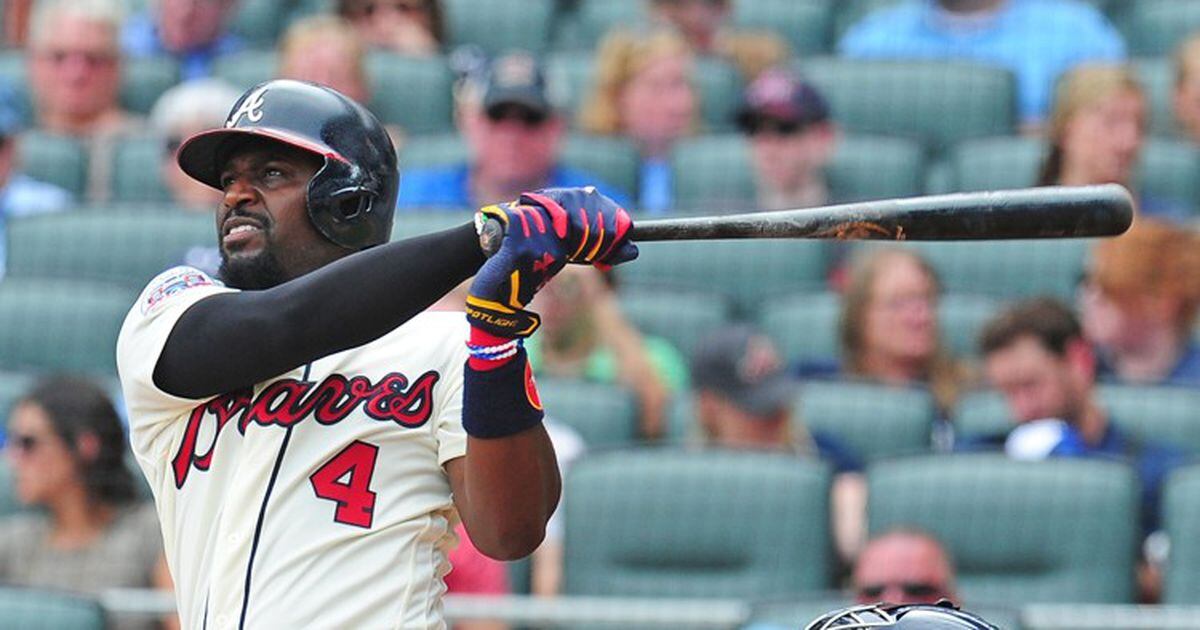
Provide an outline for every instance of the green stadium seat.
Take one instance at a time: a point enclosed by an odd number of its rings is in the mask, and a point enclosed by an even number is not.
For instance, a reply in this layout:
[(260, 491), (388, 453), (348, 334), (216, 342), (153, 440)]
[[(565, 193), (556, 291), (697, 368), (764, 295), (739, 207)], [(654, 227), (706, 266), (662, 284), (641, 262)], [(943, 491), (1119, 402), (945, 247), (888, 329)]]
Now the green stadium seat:
[(709, 292), (686, 292), (638, 289), (620, 289), (619, 301), (620, 309), (641, 333), (666, 338), (686, 357), (690, 357), (697, 344), (710, 332), (729, 322), (729, 307), (723, 295)]
[(578, 432), (589, 448), (629, 445), (635, 442), (638, 434), (637, 420), (638, 412), (637, 403), (632, 393), (618, 385), (590, 382), (576, 379), (538, 375), (537, 380), (539, 393), (548, 416)]
[(1058, 459), (1036, 462), (1010, 460), (1001, 455), (983, 454), (941, 455), (876, 462), (869, 470), (868, 529), (873, 536), (897, 527), (915, 527), (935, 535), (948, 549), (956, 563), (958, 592), (965, 601), (980, 601), (998, 605), (1059, 602), (1098, 603), (1131, 603), (1134, 595), (1134, 569), (1138, 535), (1138, 484), (1134, 470), (1121, 463), (1104, 460)]
[(213, 67), (213, 75), (228, 82), (237, 88), (244, 90), (274, 77), (278, 64), (276, 51), (270, 49), (250, 49), (218, 57), (215, 61)]
[(172, 201), (170, 191), (160, 176), (165, 150), (165, 139), (154, 135), (142, 135), (123, 138), (116, 147), (115, 166), (112, 170), (111, 192), (113, 200), (120, 203), (156, 204), (160, 207)]
[(1141, 56), (1167, 56), (1173, 54), (1177, 46), (1189, 36), (1200, 29), (1200, 3), (1196, 0), (1140, 0), (1131, 3), (1122, 17), (1121, 26), (1132, 55)]
[(21, 372), (0, 371), (0, 433), (7, 427), (8, 417), (18, 398), (22, 396), (35, 380), (33, 374)]
[[(826, 57), (803, 60), (799, 68), (827, 98), (835, 119), (851, 133), (903, 136), (919, 140), (932, 149), (940, 151), (968, 138), (1013, 133), (1015, 129), (1015, 80), (1009, 72), (998, 67), (959, 61), (893, 61), (853, 60)], [(863, 86), (870, 86), (871, 98), (863, 98)]]
[(723, 240), (662, 242), (641, 248), (639, 262), (620, 268), (622, 287), (649, 289), (718, 292), (730, 298), (738, 314), (753, 312), (759, 304), (772, 297), (787, 293), (820, 289), (824, 285), (827, 245), (821, 241), (770, 240)]
[(1174, 472), (1165, 484), (1163, 500), (1163, 515), (1164, 527), (1171, 541), (1170, 559), (1165, 574), (1163, 603), (1177, 605), (1187, 604), (1192, 605), (1200, 604), (1200, 539), (1195, 535), (1200, 529), (1200, 465), (1193, 465)]
[(443, 0), (444, 19), (449, 49), (468, 44), (478, 46), (489, 56), (495, 56), (516, 49), (526, 50), (536, 55), (542, 54), (548, 47), (554, 19), (555, 5), (554, 0), (522, 0), (518, 7), (507, 0)]
[(752, 452), (642, 449), (593, 454), (578, 461), (567, 476), (564, 491), (565, 529), (564, 592), (571, 595), (663, 597), (707, 597), (768, 599), (831, 587), (832, 556), (828, 520), (829, 471), (824, 464), (787, 455)]
[(956, 293), (942, 295), (938, 307), (938, 315), (941, 338), (946, 348), (952, 355), (960, 357), (973, 357), (978, 355), (978, 335), (983, 326), (998, 312), (1002, 305), (1001, 301), (992, 297), (980, 295)]
[(55, 184), (69, 191), (78, 198), (83, 197), (87, 184), (88, 158), (82, 143), (76, 139), (68, 136), (49, 133), (35, 129), (29, 129), (22, 133), (19, 140), (17, 160), (22, 171), (37, 179)]
[[(1111, 420), (1115, 425), (1141, 439), (1170, 445), (1192, 455), (1200, 455), (1200, 425), (1195, 414), (1200, 407), (1200, 391), (1191, 388), (1160, 386), (1138, 386), (1107, 383), (1097, 386), (1097, 394), (1101, 402), (1111, 415)], [(1007, 406), (997, 392), (980, 390), (964, 397), (955, 416), (955, 422), (959, 436), (978, 436), (1005, 432), (1013, 426)]]
[(105, 611), (99, 602), (84, 596), (59, 591), (12, 587), (0, 587), (0, 615), (5, 627), (26, 630), (103, 630), (108, 627)]
[[(1004, 299), (1050, 294), (1069, 300), (1073, 298), (1077, 282), (1083, 272), (1086, 254), (1091, 244), (1087, 239), (1070, 240), (1035, 240), (928, 242), (886, 245), (911, 248), (927, 260), (936, 270), (945, 291), (989, 296)], [(881, 246), (875, 243), (859, 242), (853, 246), (855, 250)]]
[(296, 4), (295, 0), (242, 0), (230, 23), (231, 31), (241, 37), (252, 47), (265, 48), (274, 46), (282, 33), (287, 21), (285, 17), (292, 4)]
[(180, 81), (180, 72), (178, 63), (169, 56), (126, 59), (123, 72), (120, 98), (123, 105), (130, 110), (147, 115), (161, 95)]
[(472, 221), (474, 209), (442, 209), (438, 208), (418, 211), (401, 211), (397, 213), (394, 221), (392, 233), (392, 240), (398, 240), (447, 229)]
[(1175, 69), (1173, 59), (1164, 57), (1134, 59), (1132, 64), (1148, 98), (1149, 106), (1149, 125), (1152, 132), (1159, 136), (1172, 136), (1179, 130), (1175, 123), (1172, 100), (1175, 80)]
[(798, 417), (810, 431), (831, 435), (866, 463), (886, 458), (927, 453), (931, 449), (933, 423), (936, 413), (933, 397), (927, 390), (848, 381), (814, 381), (805, 381), (796, 403)]
[(836, 360), (840, 355), (840, 346), (838, 326), (841, 308), (841, 299), (836, 293), (824, 291), (811, 293), (789, 295), (766, 302), (760, 312), (759, 325), (777, 345), (784, 357), (789, 363), (802, 362), (824, 362)]
[(0, 519), (20, 512), (25, 509), (17, 497), (15, 487), (15, 481), (8, 457), (0, 458)]
[(571, 37), (557, 37), (556, 47), (562, 50), (572, 50), (591, 51), (595, 49), (606, 33), (615, 28), (636, 28), (649, 24), (650, 17), (645, 8), (645, 0), (580, 0), (572, 16), (574, 22)]
[(1200, 214), (1200, 183), (1195, 174), (1200, 171), (1200, 150), (1191, 141), (1164, 139), (1154, 139), (1146, 143), (1143, 150), (1137, 176), (1140, 187), (1145, 194), (1159, 200), (1186, 204), (1186, 210), (1194, 214)]
[(826, 53), (831, 50), (830, 34), (832, 25), (834, 3), (827, 0), (738, 0), (733, 5), (733, 21), (735, 26), (750, 31), (771, 31), (788, 43), (793, 55), (802, 56)]
[[(742, 82), (735, 68), (723, 60), (712, 58), (700, 58), (695, 61), (695, 80), (700, 103), (700, 116), (706, 132), (721, 132), (732, 128), (736, 111), (741, 100)], [(575, 122), (582, 103), (589, 98), (593, 88), (594, 66), (594, 54), (589, 51), (571, 51), (552, 54), (546, 60), (547, 81), (551, 89), (564, 96), (563, 105), (571, 121)]]
[(216, 247), (216, 236), (212, 215), (203, 213), (129, 211), (125, 212), (74, 212), (35, 216), (13, 220), (8, 227), (10, 241), (8, 267), (8, 278), (57, 278), (98, 281), (121, 285), (139, 291), (158, 273), (183, 262), (189, 249), (196, 247)]
[(402, 173), (401, 186), (403, 186), (403, 171), (407, 169), (435, 167), (451, 165), (465, 161), (468, 157), (468, 147), (459, 133), (444, 133), (442, 134), (418, 136), (407, 140), (399, 150), (399, 162)]
[[(690, 138), (679, 143), (672, 153), (676, 206), (686, 212), (725, 212), (754, 210), (755, 184), (749, 144), (741, 134), (722, 134)], [(922, 193), (924, 152), (918, 143), (902, 138), (850, 136), (841, 139), (827, 173), (831, 197), (837, 202), (910, 196)]]
[(115, 351), (117, 335), (124, 318), (136, 298), (134, 292), (119, 286), (68, 280), (53, 281), (44, 279), (26, 280), (7, 278), (0, 285), (0, 339), (0, 370), (70, 371), (111, 374), (115, 372)]

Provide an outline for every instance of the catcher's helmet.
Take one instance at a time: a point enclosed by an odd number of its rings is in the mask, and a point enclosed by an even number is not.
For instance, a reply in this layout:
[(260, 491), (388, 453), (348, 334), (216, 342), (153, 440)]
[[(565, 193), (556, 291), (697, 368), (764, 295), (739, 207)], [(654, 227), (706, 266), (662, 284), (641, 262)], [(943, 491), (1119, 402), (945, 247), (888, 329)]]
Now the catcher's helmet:
[(324, 158), (324, 164), (310, 180), (307, 191), (307, 210), (316, 229), (331, 241), (349, 249), (361, 249), (386, 242), (390, 236), (398, 192), (399, 178), (396, 154), (389, 136), (380, 121), (362, 105), (328, 87), (296, 80), (274, 80), (259, 84), (242, 95), (234, 105), (223, 128), (200, 132), (183, 143), (178, 152), (179, 166), (192, 178), (218, 189), (224, 155), (233, 139), (250, 137), (265, 137), (311, 152)]
[(960, 610), (947, 600), (942, 600), (935, 604), (894, 605), (886, 604), (859, 605), (827, 613), (806, 626), (807, 630), (998, 630), (998, 628), (975, 615)]

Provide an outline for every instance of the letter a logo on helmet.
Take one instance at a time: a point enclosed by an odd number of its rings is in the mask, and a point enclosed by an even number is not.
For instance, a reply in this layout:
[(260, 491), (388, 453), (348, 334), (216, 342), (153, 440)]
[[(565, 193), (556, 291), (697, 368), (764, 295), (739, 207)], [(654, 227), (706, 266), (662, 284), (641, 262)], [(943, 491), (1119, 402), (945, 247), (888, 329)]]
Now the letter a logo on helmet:
[(324, 164), (309, 181), (307, 191), (307, 208), (312, 223), (323, 236), (343, 247), (357, 250), (381, 244), (390, 239), (399, 182), (396, 152), (386, 129), (374, 115), (360, 104), (330, 88), (313, 83), (291, 80), (273, 80), (258, 85), (248, 91), (234, 104), (223, 128), (200, 132), (181, 144), (177, 157), (181, 169), (194, 179), (220, 190), (220, 174), (234, 140), (261, 140), (267, 143), (282, 143), (314, 154), (324, 159)]

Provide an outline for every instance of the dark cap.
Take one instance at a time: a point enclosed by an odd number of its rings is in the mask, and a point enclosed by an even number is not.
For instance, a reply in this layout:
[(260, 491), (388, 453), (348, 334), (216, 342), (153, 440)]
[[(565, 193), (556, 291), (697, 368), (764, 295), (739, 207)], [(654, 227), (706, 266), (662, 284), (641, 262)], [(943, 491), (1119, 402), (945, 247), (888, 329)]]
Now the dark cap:
[(528, 53), (514, 52), (497, 58), (489, 66), (483, 81), (483, 91), (482, 102), (484, 110), (490, 112), (495, 108), (514, 104), (523, 106), (541, 114), (549, 115), (554, 109), (548, 94), (546, 80), (542, 69), (537, 59)]
[(776, 68), (764, 71), (746, 88), (738, 115), (738, 123), (745, 131), (761, 119), (768, 119), (778, 122), (797, 125), (801, 128), (828, 120), (829, 108), (825, 99), (813, 86), (787, 70)]
[(724, 396), (739, 408), (752, 414), (765, 416), (790, 406), (795, 392), (795, 384), (786, 372), (775, 346), (768, 337), (745, 326), (731, 326), (714, 331), (697, 348), (693, 354), (691, 369), (693, 389), (708, 390)]

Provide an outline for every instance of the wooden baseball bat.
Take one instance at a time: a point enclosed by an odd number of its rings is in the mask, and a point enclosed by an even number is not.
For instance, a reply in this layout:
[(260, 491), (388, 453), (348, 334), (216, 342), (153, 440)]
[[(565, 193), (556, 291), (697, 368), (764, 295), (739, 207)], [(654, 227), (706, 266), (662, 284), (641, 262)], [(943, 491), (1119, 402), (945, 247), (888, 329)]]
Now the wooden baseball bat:
[[(1117, 183), (1093, 186), (1032, 188), (926, 196), (766, 212), (636, 221), (631, 235), (633, 242), (703, 239), (791, 238), (856, 240), (907, 240), (924, 241), (1068, 238), (1115, 236), (1128, 230), (1133, 216), (1133, 203), (1130, 193)], [(487, 220), (480, 234), (481, 247), (490, 254), (499, 249), (504, 228), (497, 220)]]

